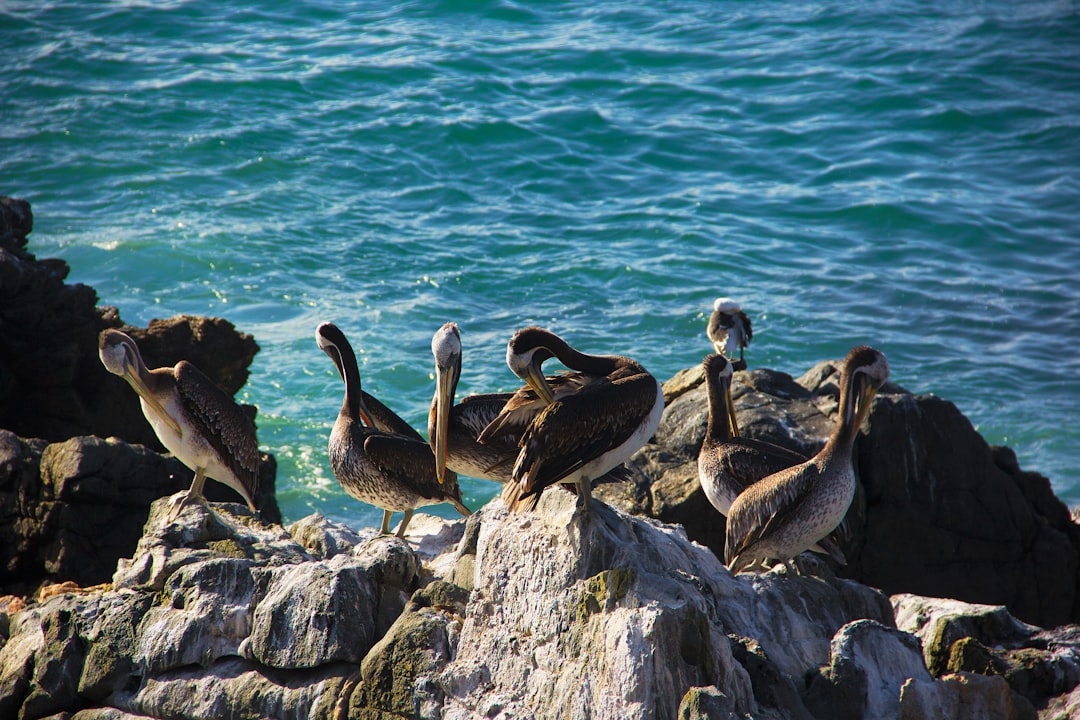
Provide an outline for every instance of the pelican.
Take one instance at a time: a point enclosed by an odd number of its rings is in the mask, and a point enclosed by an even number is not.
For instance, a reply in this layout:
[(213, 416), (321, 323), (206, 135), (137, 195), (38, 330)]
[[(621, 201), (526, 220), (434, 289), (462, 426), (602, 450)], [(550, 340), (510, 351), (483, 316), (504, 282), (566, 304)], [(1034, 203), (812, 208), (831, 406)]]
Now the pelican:
[(253, 499), (258, 487), (259, 453), (254, 423), (235, 402), (211, 380), (188, 361), (182, 360), (173, 367), (147, 368), (133, 339), (119, 330), (107, 329), (99, 335), (99, 356), (105, 368), (127, 381), (139, 396), (142, 411), (164, 447), (195, 473), (190, 490), (173, 500), (169, 520), (174, 520), (187, 501), (203, 501), (203, 488), (207, 477), (221, 482), (240, 494), (252, 512), (256, 511)]
[(775, 473), (752, 485), (735, 499), (729, 510), (726, 537), (725, 562), (733, 573), (772, 558), (780, 559), (794, 573), (790, 560), (823, 538), (841, 523), (851, 503), (855, 489), (855, 476), (851, 458), (854, 441), (874, 395), (888, 377), (889, 369), (885, 355), (869, 346), (860, 346), (853, 349), (844, 360), (840, 381), (839, 417), (833, 432), (820, 452), (805, 462)]
[[(736, 301), (725, 297), (715, 299), (706, 332), (707, 336), (712, 343), (716, 353), (723, 355), (733, 362), (734, 369), (738, 370), (747, 368), (742, 354), (752, 339), (752, 330), (750, 318), (742, 310)], [(733, 360), (736, 349), (740, 356), (737, 361)]]
[(436, 367), (436, 388), (430, 408), (427, 428), (430, 444), (436, 459), (437, 476), (442, 480), (448, 467), (456, 473), (505, 483), (510, 479), (513, 465), (518, 453), (517, 437), (505, 435), (486, 444), (478, 442), (478, 435), (500, 414), (512, 393), (480, 394), (466, 397), (458, 405), (453, 404), (461, 372), (462, 354), (460, 332), (456, 323), (447, 322), (433, 336), (431, 345)]
[[(698, 455), (698, 475), (700, 484), (709, 502), (726, 518), (733, 501), (749, 487), (761, 479), (806, 461), (805, 455), (767, 441), (740, 435), (731, 395), (731, 383), (733, 376), (733, 366), (722, 354), (710, 354), (702, 361), (709, 403), (707, 430)], [(827, 553), (843, 566), (847, 563), (836, 538), (830, 534), (810, 549)]]
[[(482, 432), (480, 442), (489, 442), (519, 423), (515, 415), (530, 415), (521, 437), (510, 483), (504, 488), (503, 499), (512, 511), (534, 506), (545, 487), (558, 483), (576, 485), (581, 509), (589, 511), (592, 480), (599, 478), (623, 463), (656, 432), (664, 408), (662, 385), (637, 362), (627, 357), (615, 355), (590, 355), (577, 351), (556, 334), (537, 326), (517, 330), (507, 345), (507, 365), (526, 385), (508, 402), (501, 415)], [(542, 372), (542, 362), (554, 357), (573, 372), (563, 374), (564, 383), (555, 389)], [(521, 408), (532, 408), (526, 414)]]
[(441, 484), (436, 477), (435, 460), (430, 448), (420, 435), (381, 403), (376, 406), (381, 409), (374, 415), (368, 401), (374, 399), (361, 390), (359, 372), (354, 352), (342, 331), (335, 324), (327, 322), (319, 325), (316, 331), (316, 343), (332, 360), (345, 384), (344, 400), (330, 436), (328, 450), (333, 472), (346, 492), (356, 499), (383, 509), (380, 534), (388, 534), (393, 511), (402, 511), (404, 515), (396, 534), (402, 538), (416, 508), (449, 501), (463, 516), (472, 514), (462, 502), (456, 476), (450, 474)]

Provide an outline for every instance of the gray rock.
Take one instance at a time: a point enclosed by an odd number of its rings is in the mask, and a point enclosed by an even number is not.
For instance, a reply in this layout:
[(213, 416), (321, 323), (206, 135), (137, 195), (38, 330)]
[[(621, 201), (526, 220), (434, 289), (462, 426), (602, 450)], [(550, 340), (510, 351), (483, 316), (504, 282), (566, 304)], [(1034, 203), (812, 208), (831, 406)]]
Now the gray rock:
[(679, 528), (624, 515), (597, 503), (590, 522), (574, 512), (574, 497), (564, 491), (545, 492), (536, 513), (508, 515), (498, 500), (481, 509), (473, 588), (451, 662), (438, 676), (438, 684), (454, 717), (589, 716), (596, 718), (676, 717), (679, 701), (693, 687), (714, 687), (732, 701), (736, 712), (782, 717), (785, 710), (758, 706), (759, 691), (746, 669), (736, 661), (728, 635), (752, 637), (761, 651), (759, 659), (794, 689), (802, 686), (802, 675), (828, 662), (830, 640), (838, 628), (869, 610), (880, 622), (891, 623), (891, 608), (880, 593), (833, 578), (788, 577), (773, 573), (732, 577), (709, 550), (688, 542)]
[(1001, 677), (967, 673), (951, 674), (937, 681), (910, 679), (901, 687), (898, 720), (1036, 720), (1035, 711), (1028, 705), (1015, 703), (1016, 696)]
[(844, 626), (832, 640), (829, 666), (823, 668), (811, 679), (807, 703), (817, 717), (828, 717), (837, 720), (858, 720), (862, 718), (894, 719), (898, 716), (900, 688), (909, 680), (930, 681), (931, 677), (924, 664), (918, 639), (909, 634), (870, 620), (859, 620)]
[(239, 648), (240, 654), (267, 667), (282, 669), (305, 669), (339, 661), (358, 664), (375, 641), (376, 590), (374, 581), (364, 573), (359, 562), (347, 555), (338, 555), (328, 560), (281, 566), (258, 570), (259, 597), (252, 615), (251, 632)]
[(343, 524), (332, 521), (319, 514), (315, 513), (299, 520), (288, 527), (291, 537), (315, 558), (328, 559), (338, 554), (351, 552), (353, 548), (374, 535), (373, 531), (361, 533)]
[(690, 688), (680, 703), (678, 714), (678, 720), (737, 720), (739, 716), (735, 713), (734, 702), (712, 685), (705, 688)]
[(903, 595), (892, 598), (898, 623), (921, 638), (928, 667), (936, 675), (971, 673), (1003, 677), (1012, 691), (1020, 696), (1012, 701), (1019, 708), (1025, 703), (1041, 708), (1053, 699), (1067, 695), (1080, 685), (1080, 627), (1071, 625), (1045, 630), (1021, 622), (1010, 615), (1004, 607), (968, 604), (957, 601)]
[(116, 693), (111, 699), (117, 708), (128, 713), (156, 718), (210, 718), (226, 720), (245, 718), (256, 718), (330, 720), (337, 696), (355, 666), (334, 664), (312, 669), (302, 674), (263, 667), (242, 659), (230, 658), (221, 660), (207, 669), (198, 666), (176, 669), (160, 675), (146, 678), (136, 689)]

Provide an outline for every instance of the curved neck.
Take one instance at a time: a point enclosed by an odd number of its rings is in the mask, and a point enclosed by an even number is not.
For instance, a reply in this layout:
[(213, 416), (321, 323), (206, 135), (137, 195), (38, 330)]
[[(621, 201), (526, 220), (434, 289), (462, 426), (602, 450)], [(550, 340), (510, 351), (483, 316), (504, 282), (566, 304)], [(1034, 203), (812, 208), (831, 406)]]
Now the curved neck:
[(334, 360), (344, 381), (345, 389), (342, 412), (352, 418), (360, 417), (363, 401), (360, 376), (355, 355), (351, 348), (347, 345), (334, 344), (335, 355)]
[(570, 369), (591, 374), (602, 375), (610, 374), (621, 364), (625, 362), (625, 358), (615, 355), (592, 355), (581, 352), (573, 348), (565, 341), (554, 333), (544, 332), (541, 337), (536, 338), (534, 342), (530, 343), (531, 348), (543, 347), (547, 350), (565, 366)]
[(826, 444), (838, 448), (851, 448), (859, 429), (861, 415), (857, 412), (860, 393), (858, 391), (859, 375), (855, 373), (850, 373), (845, 370), (841, 376), (839, 406), (839, 415), (836, 427)]

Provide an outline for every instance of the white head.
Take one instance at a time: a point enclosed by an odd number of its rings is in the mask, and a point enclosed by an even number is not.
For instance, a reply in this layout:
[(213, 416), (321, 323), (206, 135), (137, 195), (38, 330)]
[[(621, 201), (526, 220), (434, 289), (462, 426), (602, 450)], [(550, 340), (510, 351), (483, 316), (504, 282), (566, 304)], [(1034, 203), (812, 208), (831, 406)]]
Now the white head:
[(461, 356), (461, 347), (460, 332), (457, 324), (453, 322), (447, 322), (433, 335), (431, 345), (432, 351), (437, 367), (441, 368), (448, 367), (454, 364), (454, 358)]
[(739, 312), (741, 309), (737, 302), (730, 298), (724, 297), (720, 297), (715, 300), (713, 304), (713, 312)]

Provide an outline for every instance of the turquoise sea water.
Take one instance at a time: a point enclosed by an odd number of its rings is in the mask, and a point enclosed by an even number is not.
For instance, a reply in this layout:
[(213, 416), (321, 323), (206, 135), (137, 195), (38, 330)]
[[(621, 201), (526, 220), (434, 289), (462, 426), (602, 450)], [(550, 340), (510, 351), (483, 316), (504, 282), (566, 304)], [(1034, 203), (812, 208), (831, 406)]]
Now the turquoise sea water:
[[(72, 281), (89, 284), (131, 324), (181, 313), (222, 315), (262, 345), (241, 399), (259, 406), (260, 444), (277, 455), (279, 500), (289, 521), (315, 510), (356, 525), (375, 525), (380, 513), (345, 496), (329, 470), (324, 447), (343, 392), (334, 368), (312, 339), (318, 322), (334, 320), (359, 351), (364, 386), (422, 429), (433, 387), (430, 335), (447, 319), (461, 324), (465, 353), (462, 394), (516, 387), (503, 357), (512, 330), (533, 322), (551, 327), (584, 351), (630, 353), (663, 380), (706, 355), (705, 320), (715, 296), (737, 297), (752, 317), (756, 335), (747, 360), (795, 374), (865, 341), (887, 353), (896, 383), (954, 401), (989, 441), (1014, 447), (1024, 468), (1046, 474), (1067, 503), (1080, 503), (1080, 359), (1080, 13), (1075, 2), (555, 2), (158, 2), (4, 2), (0, 5), (0, 193), (28, 199), (36, 212), (30, 251), (69, 262)], [(494, 495), (494, 483), (464, 479), (465, 502), (476, 507)]]

